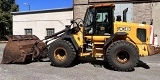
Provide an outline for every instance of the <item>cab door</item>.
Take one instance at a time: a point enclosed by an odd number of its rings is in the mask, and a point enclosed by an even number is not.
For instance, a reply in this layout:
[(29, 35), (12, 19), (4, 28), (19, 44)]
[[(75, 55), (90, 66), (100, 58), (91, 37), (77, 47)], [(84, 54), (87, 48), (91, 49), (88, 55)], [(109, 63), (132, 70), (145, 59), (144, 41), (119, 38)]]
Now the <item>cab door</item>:
[(106, 7), (97, 7), (90, 9), (88, 9), (85, 17), (85, 36), (91, 40), (93, 41), (91, 42), (103, 42), (113, 34), (113, 23), (114, 19), (113, 14), (113, 8), (109, 6), (104, 6)]
[(108, 7), (108, 6), (106, 7), (98, 7), (90, 9), (88, 9), (85, 17), (85, 25), (84, 30), (85, 28), (84, 35), (86, 36), (84, 36), (86, 40), (84, 41), (88, 42), (89, 40), (89, 45), (91, 42), (92, 52), (92, 56), (94, 57), (98, 57), (102, 58), (103, 56), (104, 51), (103, 53), (104, 42), (113, 34), (113, 11), (112, 7)]

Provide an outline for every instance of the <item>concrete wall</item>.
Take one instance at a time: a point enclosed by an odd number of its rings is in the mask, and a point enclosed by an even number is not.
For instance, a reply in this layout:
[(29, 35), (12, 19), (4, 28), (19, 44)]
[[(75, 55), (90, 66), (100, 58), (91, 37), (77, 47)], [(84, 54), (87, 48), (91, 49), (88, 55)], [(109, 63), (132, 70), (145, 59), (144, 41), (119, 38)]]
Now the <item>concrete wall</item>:
[(23, 29), (32, 29), (32, 34), (37, 36), (41, 39), (45, 39), (43, 38), (47, 35), (46, 28), (55, 28), (55, 32), (59, 31), (65, 28), (65, 25), (69, 25), (70, 24), (70, 20), (74, 19), (73, 18), (73, 11), (61, 11), (59, 12), (55, 12), (41, 13), (31, 14), (33, 13), (27, 14), (13, 15), (13, 35), (23, 35), (25, 34), (25, 30)]
[(127, 7), (128, 9), (128, 11), (126, 17), (127, 15), (127, 21), (129, 22), (133, 22), (133, 4), (131, 3), (124, 3), (120, 4), (116, 3), (115, 5), (115, 9), (114, 14), (116, 19), (116, 16), (121, 15), (123, 19), (123, 9), (124, 11)]
[(154, 29), (154, 33), (158, 35), (158, 42), (160, 45), (160, 2), (158, 3), (152, 3), (152, 11), (153, 23)]
[(150, 24), (152, 17), (152, 10), (151, 3), (137, 3), (133, 5), (133, 21), (137, 23), (142, 23), (144, 21), (148, 23), (149, 24)]

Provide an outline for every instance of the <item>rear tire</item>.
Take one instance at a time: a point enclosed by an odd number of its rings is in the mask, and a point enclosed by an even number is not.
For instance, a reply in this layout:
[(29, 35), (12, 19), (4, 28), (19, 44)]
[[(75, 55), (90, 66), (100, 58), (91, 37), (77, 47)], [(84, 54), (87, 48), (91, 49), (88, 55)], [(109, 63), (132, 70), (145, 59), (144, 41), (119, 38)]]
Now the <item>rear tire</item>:
[(111, 44), (108, 48), (106, 52), (106, 57), (107, 61), (111, 67), (113, 69), (117, 71), (130, 71), (134, 70), (134, 68), (137, 64), (139, 60), (139, 57), (137, 49), (133, 44), (124, 40), (118, 40), (120, 41), (116, 41)]
[(50, 53), (49, 51), (49, 57), (51, 62), (51, 66), (52, 65), (56, 67), (70, 67), (74, 61), (76, 56), (76, 54), (75, 50), (73, 46), (69, 41), (63, 40), (57, 40), (55, 41), (51, 44), (51, 45), (49, 49)]

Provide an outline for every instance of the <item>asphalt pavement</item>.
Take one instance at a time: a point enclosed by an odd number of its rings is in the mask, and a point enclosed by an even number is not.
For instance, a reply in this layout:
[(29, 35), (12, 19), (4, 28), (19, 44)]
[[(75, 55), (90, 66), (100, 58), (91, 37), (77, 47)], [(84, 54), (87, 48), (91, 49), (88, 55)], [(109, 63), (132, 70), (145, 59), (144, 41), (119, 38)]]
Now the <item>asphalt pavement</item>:
[[(110, 68), (104, 67), (100, 65), (96, 65), (96, 66), (90, 63), (82, 63), (72, 67), (68, 68), (62, 68), (54, 67), (50, 65), (50, 62), (35, 62), (28, 64), (0, 64), (0, 80), (160, 80), (160, 54), (156, 54), (156, 55), (145, 57), (141, 57), (140, 60), (141, 60), (135, 70), (130, 72), (120, 72), (111, 70)], [(0, 61), (2, 60), (3, 50), (5, 46), (5, 44), (4, 43), (0, 43)]]

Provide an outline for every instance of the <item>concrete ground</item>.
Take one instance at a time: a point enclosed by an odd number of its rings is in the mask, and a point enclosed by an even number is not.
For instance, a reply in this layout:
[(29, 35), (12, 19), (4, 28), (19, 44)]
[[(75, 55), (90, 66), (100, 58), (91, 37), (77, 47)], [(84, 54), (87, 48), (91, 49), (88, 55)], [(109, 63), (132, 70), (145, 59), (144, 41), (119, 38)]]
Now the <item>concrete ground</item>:
[[(36, 62), (24, 65), (16, 64), (0, 64), (0, 80), (160, 80), (160, 54), (158, 54), (156, 55), (147, 57), (143, 57), (139, 60), (141, 60), (135, 70), (131, 72), (121, 72), (110, 70), (109, 68), (105, 67), (106, 68), (99, 66), (94, 66), (93, 64), (87, 63), (79, 64), (73, 67), (69, 68), (59, 68), (51, 66), (50, 67), (50, 62)], [(5, 44), (0, 43), (0, 62), (2, 59), (3, 50), (5, 45)]]

